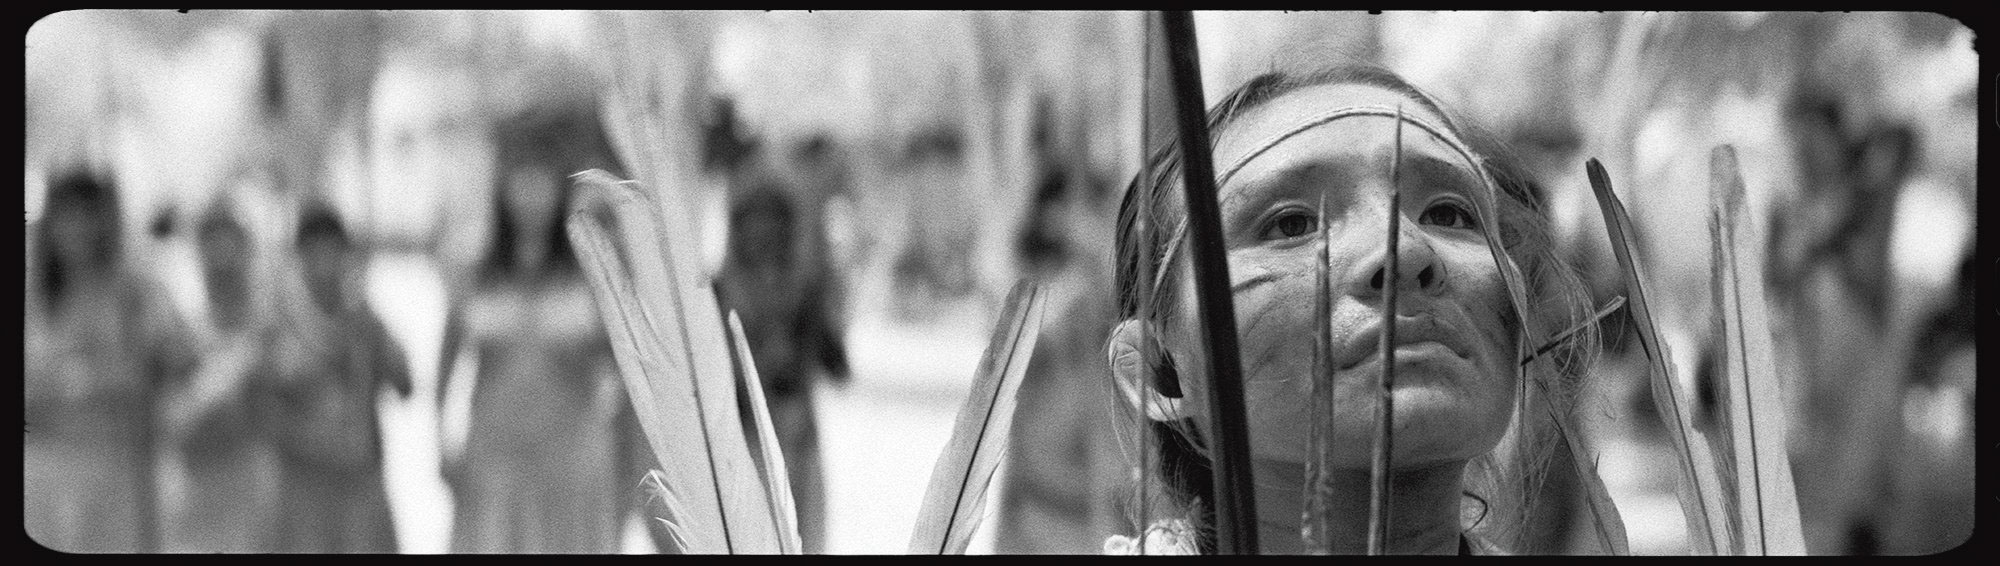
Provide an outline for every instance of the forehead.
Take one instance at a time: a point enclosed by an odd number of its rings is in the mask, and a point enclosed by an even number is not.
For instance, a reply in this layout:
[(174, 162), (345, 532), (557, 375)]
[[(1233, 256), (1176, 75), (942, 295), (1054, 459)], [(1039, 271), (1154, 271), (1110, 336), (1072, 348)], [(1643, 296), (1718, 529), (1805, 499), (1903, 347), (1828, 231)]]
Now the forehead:
[(1405, 114), (1442, 127), (1446, 123), (1443, 117), (1428, 109), (1422, 102), (1398, 92), (1378, 86), (1361, 84), (1330, 84), (1306, 87), (1283, 94), (1252, 109), (1217, 133), (1216, 149), (1213, 155), (1220, 167), (1228, 167), (1259, 143), (1298, 126), (1304, 121), (1333, 109), (1356, 106), (1378, 106), (1390, 109), (1400, 105)]

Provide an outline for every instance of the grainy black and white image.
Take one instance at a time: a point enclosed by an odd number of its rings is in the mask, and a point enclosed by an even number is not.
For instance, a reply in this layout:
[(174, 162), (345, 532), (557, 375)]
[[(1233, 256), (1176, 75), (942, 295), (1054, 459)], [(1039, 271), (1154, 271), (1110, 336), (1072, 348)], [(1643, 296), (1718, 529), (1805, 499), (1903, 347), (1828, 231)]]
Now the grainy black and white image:
[(48, 14), (25, 32), (24, 538), (66, 553), (1923, 555), (1967, 545), (1974, 524), (1976, 228), (1980, 66), (1972, 29), (1945, 14), (1889, 12), (1695, 12), (267, 11), (81, 10)]

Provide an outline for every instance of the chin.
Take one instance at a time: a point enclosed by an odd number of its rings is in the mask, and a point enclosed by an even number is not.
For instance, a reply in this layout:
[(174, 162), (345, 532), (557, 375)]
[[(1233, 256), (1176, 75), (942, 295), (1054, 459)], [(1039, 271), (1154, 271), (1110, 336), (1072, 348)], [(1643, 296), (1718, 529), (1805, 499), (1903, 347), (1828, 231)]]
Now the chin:
[[(1471, 459), (1494, 449), (1509, 424), (1510, 404), (1473, 403), (1461, 389), (1433, 384), (1399, 384), (1395, 393), (1394, 458), (1398, 466)], [(1343, 465), (1365, 467), (1371, 465), (1375, 430), (1375, 405), (1372, 396), (1364, 399), (1351, 398), (1336, 409), (1338, 428), (1335, 445)], [(1297, 435), (1300, 457), (1308, 457), (1306, 425), (1302, 420)]]
[(1396, 457), (1398, 461), (1413, 464), (1466, 460), (1491, 451), (1503, 436), (1509, 423), (1509, 404), (1493, 407), (1474, 404), (1457, 392), (1428, 387), (1407, 388), (1396, 391), (1397, 427), (1395, 431)]

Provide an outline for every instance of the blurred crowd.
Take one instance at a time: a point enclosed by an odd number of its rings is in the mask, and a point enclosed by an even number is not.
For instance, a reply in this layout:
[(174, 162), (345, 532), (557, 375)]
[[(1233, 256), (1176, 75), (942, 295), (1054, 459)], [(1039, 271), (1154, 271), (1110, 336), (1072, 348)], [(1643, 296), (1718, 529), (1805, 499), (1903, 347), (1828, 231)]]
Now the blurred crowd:
[[(792, 476), (808, 551), (824, 548), (825, 481), (813, 391), (854, 380), (845, 351), (853, 313), (882, 311), (911, 325), (994, 310), (1014, 279), (1039, 279), (1055, 293), (1022, 396), (993, 519), (994, 551), (1095, 553), (1106, 535), (1130, 531), (1121, 494), (1132, 478), (1112, 435), (1101, 342), (1112, 323), (1110, 229), (1119, 192), (1138, 166), (1141, 34), (1136, 13), (921, 13), (279, 12), (78, 11), (49, 15), (27, 33), (24, 524), (35, 541), (68, 552), (398, 552), (380, 417), (391, 404), (424, 404), (441, 444), (434, 467), (452, 498), (451, 552), (619, 552), (635, 531), (664, 548), (667, 534), (638, 479), (657, 464), (634, 418), (582, 270), (563, 229), (571, 173), (591, 168), (688, 194), (719, 298), (743, 320)], [(1708, 352), (1707, 247), (1685, 245), (1704, 230), (1708, 147), (1736, 144), (1768, 243), (1773, 319), (1794, 413), (1791, 448), (1811, 553), (1928, 553), (1963, 542), (1971, 527), (1976, 66), (1969, 29), (1938, 14), (1313, 14), (1198, 14), (1205, 86), (1211, 97), (1265, 69), (1341, 58), (1380, 62), (1473, 116), (1533, 165), (1559, 232), (1603, 300), (1623, 289), (1581, 168), (1586, 157), (1605, 161), (1639, 224), (1641, 255), (1667, 312), (1678, 367), (1702, 368)], [(1592, 385), (1592, 444), (1663, 448), (1637, 350), (1616, 335)], [(389, 257), (416, 258), (439, 276), (442, 314), (413, 331), (392, 323), (398, 289), (378, 289)], [(1550, 515), (1542, 552), (1578, 549), (1581, 525)], [(1671, 478), (1606, 479), (1635, 493), (1671, 492)], [(1675, 553), (1678, 532), (1642, 545), (1634, 550)], [(1559, 472), (1546, 489), (1578, 501)]]

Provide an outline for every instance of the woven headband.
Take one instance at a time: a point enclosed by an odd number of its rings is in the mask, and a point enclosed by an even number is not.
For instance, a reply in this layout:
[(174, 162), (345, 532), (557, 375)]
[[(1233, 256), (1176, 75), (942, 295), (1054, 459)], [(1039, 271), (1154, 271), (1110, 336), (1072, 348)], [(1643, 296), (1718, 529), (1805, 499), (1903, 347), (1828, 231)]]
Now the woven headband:
[(1448, 135), (1446, 130), (1413, 115), (1399, 112), (1396, 108), (1372, 105), (1364, 105), (1332, 109), (1307, 119), (1292, 128), (1268, 138), (1254, 146), (1251, 150), (1235, 161), (1217, 177), (1217, 187), (1222, 186), (1252, 160), (1284, 141), (1309, 129), (1330, 123), (1340, 119), (1358, 116), (1377, 116), (1400, 119), (1425, 131), (1455, 150), (1481, 178), (1489, 192), (1493, 187), (1474, 152), (1454, 136)]

